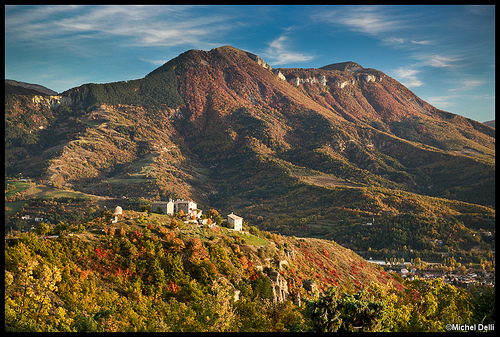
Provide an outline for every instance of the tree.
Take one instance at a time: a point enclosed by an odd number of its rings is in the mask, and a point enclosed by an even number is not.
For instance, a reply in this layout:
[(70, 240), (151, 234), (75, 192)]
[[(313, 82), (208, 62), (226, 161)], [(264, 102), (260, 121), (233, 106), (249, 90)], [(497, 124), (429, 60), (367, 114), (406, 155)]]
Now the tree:
[(59, 270), (56, 266), (50, 268), (47, 264), (40, 265), (37, 260), (28, 259), (19, 265), (19, 273), (17, 278), (7, 277), (10, 273), (6, 275), (6, 285), (11, 287), (21, 295), (12, 299), (6, 295), (6, 318), (5, 322), (7, 330), (27, 330), (42, 331), (46, 330), (47, 321), (51, 319), (50, 312), (52, 308), (52, 301), (49, 295), (58, 290), (57, 284), (61, 279), (61, 274)]
[(312, 329), (316, 332), (339, 332), (362, 331), (378, 331), (380, 330), (384, 307), (382, 302), (368, 299), (366, 293), (362, 291), (353, 295), (346, 293), (340, 293), (337, 287), (330, 287), (327, 291), (324, 296), (319, 297), (317, 301), (311, 301), (307, 302), (306, 315), (311, 319), (312, 325)]
[(216, 215), (215, 221), (217, 225), (218, 226), (219, 226), (223, 223), (223, 219), (219, 214), (217, 217)]
[(257, 297), (257, 296), (263, 299), (271, 299), (273, 298), (273, 294), (272, 285), (270, 279), (266, 276), (262, 274), (260, 274), (256, 279), (251, 282), (251, 284), (254, 296)]
[(51, 229), (50, 225), (44, 222), (43, 222), (39, 224), (36, 230), (36, 233), (42, 236), (45, 236), (50, 233)]
[(411, 281), (405, 282), (406, 292), (417, 294), (415, 297), (414, 309), (411, 317), (409, 321), (409, 331), (446, 331), (444, 327), (448, 323), (454, 324), (467, 323), (472, 315), (472, 309), (469, 296), (464, 290), (445, 283), (441, 278), (429, 280), (418, 279)]
[(174, 218), (173, 217), (170, 224), (170, 228), (173, 229), (177, 228), (178, 226), (178, 221)]

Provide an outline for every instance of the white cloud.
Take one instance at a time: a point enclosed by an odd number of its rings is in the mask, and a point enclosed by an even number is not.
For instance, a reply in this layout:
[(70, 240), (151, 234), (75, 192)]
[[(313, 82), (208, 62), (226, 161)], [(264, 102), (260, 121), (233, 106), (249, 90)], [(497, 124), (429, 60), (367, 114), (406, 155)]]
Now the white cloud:
[(452, 101), (456, 99), (456, 97), (454, 96), (450, 96), (443, 95), (443, 96), (426, 97), (426, 101), (432, 105), (438, 107), (449, 107), (455, 105)]
[(268, 62), (272, 65), (278, 65), (287, 64), (295, 62), (303, 62), (308, 61), (314, 58), (314, 56), (302, 53), (293, 52), (288, 49), (288, 34), (283, 34), (278, 38), (269, 43), (269, 46), (263, 54), (264, 58), (272, 60)]
[(455, 88), (454, 88), (448, 90), (452, 92), (455, 91), (467, 91), (483, 85), (487, 82), (486, 81), (480, 80), (469, 79), (467, 80), (463, 80), (459, 82), (460, 86)]
[(442, 68), (457, 67), (458, 65), (456, 62), (460, 60), (460, 58), (448, 56), (440, 55), (427, 55), (420, 58), (429, 65), (436, 68)]
[(400, 67), (394, 71), (396, 79), (397, 79), (404, 84), (407, 88), (414, 87), (418, 87), (423, 85), (424, 83), (417, 78), (419, 77), (415, 76), (420, 72), (418, 70)]
[[(197, 6), (193, 11), (193, 6), (126, 6), (110, 5), (108, 6), (87, 6), (77, 7), (79, 11), (73, 11), (76, 7), (62, 6), (36, 6), (24, 9), (13, 8), (6, 17), (6, 38), (30, 41), (37, 43), (48, 43), (69, 40), (75, 45), (81, 44), (80, 38), (107, 39), (113, 45), (142, 46), (170, 46), (186, 44), (194, 44), (203, 45), (207, 43), (207, 37), (218, 36), (224, 32), (245, 24), (236, 21), (233, 17), (222, 15), (215, 15), (199, 16), (197, 12), (201, 6)], [(115, 39), (121, 36), (125, 39)]]
[(429, 40), (415, 41), (417, 40), (411, 40), (410, 42), (416, 45), (429, 45), (433, 44), (433, 42)]
[(388, 16), (385, 11), (388, 9), (378, 6), (347, 6), (339, 9), (335, 9), (328, 11), (323, 11), (312, 18), (317, 20), (327, 22), (337, 25), (341, 25), (350, 30), (372, 35), (377, 35), (381, 33), (395, 31), (399, 30), (404, 25), (404, 21)]

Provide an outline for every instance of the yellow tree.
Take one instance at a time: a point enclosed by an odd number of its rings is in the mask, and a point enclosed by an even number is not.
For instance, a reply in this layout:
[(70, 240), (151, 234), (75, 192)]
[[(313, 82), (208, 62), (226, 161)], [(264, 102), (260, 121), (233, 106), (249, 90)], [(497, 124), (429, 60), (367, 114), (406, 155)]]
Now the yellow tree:
[(61, 273), (56, 266), (50, 267), (45, 264), (39, 266), (38, 260), (28, 259), (19, 266), (19, 272), (17, 278), (12, 277), (12, 274), (6, 274), (6, 289), (11, 288), (14, 292), (12, 298), (6, 295), (6, 328), (36, 331), (46, 331), (48, 322), (54, 318), (48, 316), (52, 306), (51, 295), (58, 290), (57, 284), (61, 279)]

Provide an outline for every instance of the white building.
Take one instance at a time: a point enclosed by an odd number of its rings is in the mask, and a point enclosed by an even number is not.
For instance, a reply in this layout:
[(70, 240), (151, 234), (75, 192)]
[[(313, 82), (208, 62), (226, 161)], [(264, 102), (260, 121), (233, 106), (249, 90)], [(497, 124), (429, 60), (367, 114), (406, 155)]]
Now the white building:
[(123, 214), (123, 210), (121, 206), (117, 206), (115, 209), (114, 213), (115, 215), (122, 214)]
[(198, 216), (197, 208), (197, 204), (192, 201), (187, 200), (183, 200), (177, 199), (174, 203), (174, 212), (177, 213), (183, 210), (184, 214), (193, 216)]
[(232, 228), (236, 231), (240, 231), (242, 230), (242, 226), (243, 218), (238, 216), (233, 213), (232, 213), (227, 216), (228, 220), (228, 222)]
[(153, 212), (165, 214), (169, 215), (173, 215), (174, 213), (174, 204), (172, 200), (168, 201), (157, 201), (153, 202), (152, 209)]
[(182, 211), (185, 215), (192, 216), (200, 217), (202, 212), (197, 209), (197, 205), (195, 202), (188, 200), (178, 199), (174, 201), (171, 199), (168, 201), (155, 201), (152, 206), (152, 210), (153, 212), (166, 214), (171, 216), (175, 213)]

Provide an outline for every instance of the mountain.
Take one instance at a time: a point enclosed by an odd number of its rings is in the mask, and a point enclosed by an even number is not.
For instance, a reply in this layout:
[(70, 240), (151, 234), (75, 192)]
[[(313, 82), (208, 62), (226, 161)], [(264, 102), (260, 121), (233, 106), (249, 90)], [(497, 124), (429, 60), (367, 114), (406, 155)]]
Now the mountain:
[(492, 127), (493, 128), (495, 128), (495, 120), (491, 120), (491, 121), (484, 122), (484, 124), (485, 124)]
[(6, 79), (5, 82), (5, 95), (10, 94), (16, 94), (27, 95), (31, 94), (46, 95), (57, 95), (58, 93), (52, 90), (40, 85), (27, 83), (23, 82), (19, 82), (14, 80), (10, 80)]
[[(354, 216), (370, 217), (388, 214), (444, 215), (474, 213), (494, 215), (495, 131), (489, 126), (455, 114), (437, 109), (421, 99), (400, 83), (380, 71), (351, 62), (332, 64), (319, 69), (273, 68), (256, 55), (228, 46), (208, 50), (190, 50), (171, 60), (141, 79), (105, 84), (86, 84), (47, 99), (39, 95), (6, 95), (6, 175), (23, 174), (54, 185), (99, 195), (157, 198), (181, 197), (192, 198), (201, 205), (244, 214), (249, 221), (269, 229), (303, 231), (320, 218), (331, 221)], [(280, 214), (295, 214), (292, 221), (285, 220)]]

